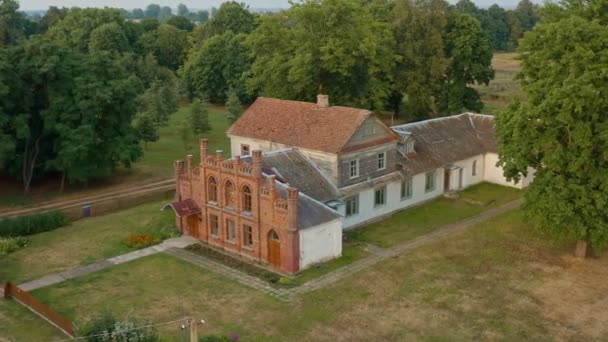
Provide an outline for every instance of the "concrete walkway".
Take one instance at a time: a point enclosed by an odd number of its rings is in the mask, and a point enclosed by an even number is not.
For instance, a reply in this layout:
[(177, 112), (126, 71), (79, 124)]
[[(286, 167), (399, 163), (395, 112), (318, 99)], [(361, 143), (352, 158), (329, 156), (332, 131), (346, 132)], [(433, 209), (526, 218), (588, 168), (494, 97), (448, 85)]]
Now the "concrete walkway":
[(111, 258), (99, 261), (95, 263), (53, 274), (18, 285), (22, 290), (29, 291), (59, 283), (66, 280), (82, 276), (102, 270), (120, 264), (147, 256), (162, 252), (171, 248), (183, 248), (199, 241), (189, 236), (182, 236), (176, 238), (168, 239), (159, 244)]
[(296, 295), (323, 288), (339, 281), (359, 271), (374, 265), (380, 261), (393, 257), (407, 254), (418, 248), (453, 234), (458, 233), (505, 212), (515, 209), (523, 203), (522, 198), (491, 209), (471, 218), (452, 224), (447, 225), (437, 229), (432, 232), (387, 249), (378, 247), (374, 245), (367, 245), (366, 249), (370, 251), (371, 255), (311, 280), (297, 287), (285, 289), (274, 288), (261, 279), (254, 277), (198, 254), (177, 248), (168, 249), (164, 252), (200, 267), (234, 280), (244, 285), (264, 292), (276, 298), (283, 300), (291, 300)]

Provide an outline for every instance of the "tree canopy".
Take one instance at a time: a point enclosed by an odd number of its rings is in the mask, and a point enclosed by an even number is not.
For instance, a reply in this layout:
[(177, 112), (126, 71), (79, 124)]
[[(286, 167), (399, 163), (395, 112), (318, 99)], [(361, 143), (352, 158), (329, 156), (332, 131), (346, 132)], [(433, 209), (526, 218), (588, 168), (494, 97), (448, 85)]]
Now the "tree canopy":
[(256, 57), (248, 76), (247, 83), (250, 93), (260, 92), (261, 94), (283, 98), (313, 101), (317, 93), (322, 92), (330, 94), (333, 102), (345, 105), (360, 106), (368, 108), (380, 108), (388, 96), (395, 60), (392, 45), (392, 36), (388, 25), (374, 20), (371, 14), (363, 7), (356, 2), (345, 0), (326, 0), (322, 2), (311, 1), (295, 4), (281, 15), (261, 17), (259, 28), (250, 34), (247, 43)]
[(524, 104), (517, 102), (497, 117), (498, 131), (500, 146), (500, 162), (507, 177), (518, 180), (532, 168), (536, 170), (535, 179), (526, 193), (525, 211), (531, 221), (557, 236), (577, 239), (584, 245), (589, 242), (596, 250), (605, 247), (608, 237), (608, 132), (608, 31), (606, 11), (596, 11), (605, 2), (598, 0), (584, 2), (567, 0), (559, 3), (547, 4), (547, 10), (551, 12), (521, 42), (519, 50), (522, 63), (522, 70), (519, 76), (528, 95), (528, 102)]

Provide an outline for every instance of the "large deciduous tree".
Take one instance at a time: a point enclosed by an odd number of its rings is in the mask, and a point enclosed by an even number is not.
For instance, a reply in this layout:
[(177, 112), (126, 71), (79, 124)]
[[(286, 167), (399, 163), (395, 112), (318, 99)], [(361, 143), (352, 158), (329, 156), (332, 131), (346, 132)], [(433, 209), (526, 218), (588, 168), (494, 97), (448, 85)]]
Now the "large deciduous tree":
[(247, 95), (242, 75), (250, 68), (252, 59), (250, 55), (250, 51), (244, 44), (247, 35), (227, 32), (205, 40), (198, 48), (191, 49), (188, 59), (180, 71), (184, 85), (190, 97), (208, 98), (213, 103), (225, 103), (227, 91), (232, 88), (243, 101), (249, 100)]
[(51, 171), (60, 171), (68, 180), (82, 181), (111, 174), (119, 164), (129, 166), (141, 153), (136, 136), (131, 126), (132, 117), (135, 112), (135, 83), (127, 74), (108, 54), (103, 52), (85, 55), (40, 36), (2, 53), (0, 82), (9, 86), (0, 88), (4, 95), (0, 101), (0, 111), (8, 115), (0, 123), (0, 130), (4, 124), (4, 140), (9, 134), (9, 148), (1, 155), (6, 171), (22, 180), (26, 193), (33, 179), (44, 175)]
[(397, 1), (393, 13), (394, 33), (397, 44), (397, 53), (400, 57), (395, 70), (395, 90), (397, 98), (403, 97), (402, 106), (394, 108), (397, 114), (401, 114), (407, 121), (415, 121), (428, 118), (429, 113), (434, 112), (434, 96), (441, 87), (445, 72), (449, 64), (449, 59), (445, 56), (443, 38), (448, 20), (448, 4), (442, 0), (434, 0), (414, 2), (409, 0)]
[(498, 133), (500, 145), (500, 163), (509, 179), (519, 180), (531, 168), (536, 169), (535, 178), (526, 193), (525, 212), (532, 222), (557, 236), (566, 237), (578, 240), (577, 255), (584, 257), (588, 244), (597, 249), (604, 248), (608, 239), (608, 142), (608, 25), (606, 11), (596, 11), (606, 3), (599, 0), (585, 2), (567, 0), (556, 4), (548, 4), (548, 16), (521, 40), (519, 50), (522, 62), (521, 78), (523, 87), (528, 94), (528, 102), (524, 104), (515, 102), (510, 108), (497, 116)]
[(479, 94), (471, 85), (476, 84), (483, 84), (487, 85), (494, 76), (494, 71), (491, 65), (493, 50), (487, 33), (482, 30), (478, 21), (468, 14), (454, 13), (448, 22), (446, 37), (444, 41), (444, 51), (450, 62), (445, 74), (441, 90), (437, 95), (437, 105), (439, 112), (445, 115), (457, 114), (465, 110), (480, 111), (483, 107)]
[(330, 95), (330, 101), (335, 104), (355, 106), (378, 109), (382, 107), (390, 92), (390, 84), (395, 60), (392, 35), (388, 24), (374, 20), (373, 16), (358, 2), (343, 0), (325, 0), (321, 1), (309, 1), (295, 4), (288, 10), (277, 15), (262, 17), (260, 25), (249, 37), (248, 44), (256, 57), (247, 80), (248, 88), (252, 94), (258, 92), (266, 96), (309, 101), (313, 101), (317, 93), (322, 92)]

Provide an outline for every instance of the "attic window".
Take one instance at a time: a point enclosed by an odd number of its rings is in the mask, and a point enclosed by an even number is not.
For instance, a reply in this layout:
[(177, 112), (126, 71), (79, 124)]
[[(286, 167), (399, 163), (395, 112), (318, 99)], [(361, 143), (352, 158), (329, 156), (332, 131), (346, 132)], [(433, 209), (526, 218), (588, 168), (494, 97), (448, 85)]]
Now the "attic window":
[(406, 143), (405, 153), (408, 154), (415, 153), (414, 145), (414, 141), (412, 140), (411, 140)]
[(366, 137), (371, 136), (376, 134), (376, 130), (374, 125), (368, 125), (363, 128), (363, 137)]

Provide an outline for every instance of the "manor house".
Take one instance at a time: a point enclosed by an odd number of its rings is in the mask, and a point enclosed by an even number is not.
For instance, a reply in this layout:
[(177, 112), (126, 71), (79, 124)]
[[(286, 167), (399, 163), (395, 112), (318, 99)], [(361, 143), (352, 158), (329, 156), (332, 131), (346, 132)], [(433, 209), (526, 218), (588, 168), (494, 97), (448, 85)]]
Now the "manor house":
[(232, 159), (225, 159), (221, 151), (209, 156), (206, 139), (201, 141), (200, 165), (192, 166), (192, 156), (175, 164), (177, 188), (176, 201), (172, 205), (178, 217), (177, 222), (181, 230), (209, 244), (240, 255), (285, 273), (296, 273), (309, 266), (341, 255), (342, 230), (355, 228), (395, 212), (484, 181), (521, 188), (527, 186), (533, 177), (533, 172), (517, 184), (507, 181), (498, 163), (493, 116), (469, 113), (396, 126), (389, 128), (367, 110), (329, 105), (327, 95), (319, 95), (317, 104), (259, 97), (227, 131), (231, 144)]

